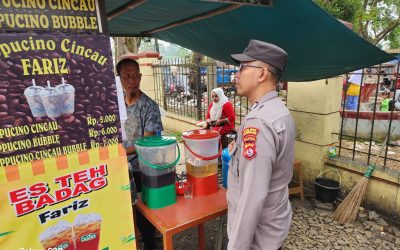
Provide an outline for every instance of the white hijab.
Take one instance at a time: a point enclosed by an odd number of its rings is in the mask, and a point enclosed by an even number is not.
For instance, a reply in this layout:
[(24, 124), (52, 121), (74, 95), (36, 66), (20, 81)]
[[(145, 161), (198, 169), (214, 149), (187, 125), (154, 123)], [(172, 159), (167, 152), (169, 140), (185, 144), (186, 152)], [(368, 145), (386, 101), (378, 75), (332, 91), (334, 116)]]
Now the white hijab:
[(211, 91), (218, 95), (219, 100), (217, 103), (213, 102), (213, 104), (210, 110), (210, 119), (213, 121), (220, 119), (222, 114), (222, 109), (223, 105), (229, 101), (227, 97), (225, 96), (223, 91), (222, 88), (216, 88)]

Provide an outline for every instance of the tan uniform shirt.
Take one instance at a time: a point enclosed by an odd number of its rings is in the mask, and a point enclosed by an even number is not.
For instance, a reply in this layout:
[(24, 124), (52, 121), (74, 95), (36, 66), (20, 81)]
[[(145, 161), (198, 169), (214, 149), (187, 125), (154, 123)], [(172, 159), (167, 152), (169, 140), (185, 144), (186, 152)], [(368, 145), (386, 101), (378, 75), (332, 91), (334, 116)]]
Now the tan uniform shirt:
[(272, 91), (263, 96), (246, 116), (238, 132), (238, 137), (234, 146), (229, 170), (227, 198), (228, 202), (228, 249), (246, 250), (251, 249), (270, 249), (275, 250), (281, 247), (288, 233), (292, 217), (292, 211), (288, 196), (288, 185), (292, 178), (294, 157), (295, 124), (288, 110), (277, 96), (276, 91)]

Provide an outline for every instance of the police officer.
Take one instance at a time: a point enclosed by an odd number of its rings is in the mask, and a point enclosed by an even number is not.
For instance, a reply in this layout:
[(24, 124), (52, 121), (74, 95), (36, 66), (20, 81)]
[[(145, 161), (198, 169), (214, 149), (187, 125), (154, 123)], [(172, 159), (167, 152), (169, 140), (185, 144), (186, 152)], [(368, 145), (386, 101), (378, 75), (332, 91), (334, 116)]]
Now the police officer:
[(288, 185), (292, 178), (294, 155), (294, 148), (295, 128), (293, 120), (288, 110), (283, 103), (277, 96), (276, 87), (287, 62), (288, 56), (284, 50), (272, 44), (256, 40), (250, 40), (249, 44), (242, 54), (235, 54), (230, 56), (240, 64), (240, 69), (236, 74), (236, 86), (238, 95), (247, 97), (252, 106), (241, 125), (236, 142), (231, 143), (230, 148), (232, 155), (229, 172), (227, 197), (228, 201), (228, 249), (270, 249), (275, 250), (280, 249), (288, 233), (292, 216), (292, 211), (288, 196)]

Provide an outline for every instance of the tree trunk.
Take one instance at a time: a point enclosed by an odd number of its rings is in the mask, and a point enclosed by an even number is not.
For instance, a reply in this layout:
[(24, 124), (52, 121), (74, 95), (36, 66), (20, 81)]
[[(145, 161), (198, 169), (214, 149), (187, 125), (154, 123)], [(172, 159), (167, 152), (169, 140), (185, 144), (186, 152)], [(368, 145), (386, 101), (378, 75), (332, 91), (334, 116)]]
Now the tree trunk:
[(156, 52), (160, 53), (158, 40), (159, 39), (155, 38), (155, 48)]
[(124, 42), (123, 37), (114, 37), (115, 45), (115, 56), (117, 60), (121, 55), (122, 55), (127, 52), (126, 51), (126, 50)]
[(126, 47), (129, 53), (130, 52), (135, 54), (138, 53), (139, 45), (140, 47), (141, 38), (129, 37), (125, 37), (124, 39)]

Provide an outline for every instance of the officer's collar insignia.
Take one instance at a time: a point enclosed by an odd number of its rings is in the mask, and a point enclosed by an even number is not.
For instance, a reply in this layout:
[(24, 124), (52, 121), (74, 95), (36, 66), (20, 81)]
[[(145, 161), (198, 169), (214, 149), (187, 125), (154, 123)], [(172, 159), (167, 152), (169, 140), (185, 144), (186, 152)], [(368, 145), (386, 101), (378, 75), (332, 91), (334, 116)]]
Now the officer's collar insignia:
[(252, 105), (251, 110), (252, 110), (256, 108), (258, 106), (258, 102), (256, 102)]

